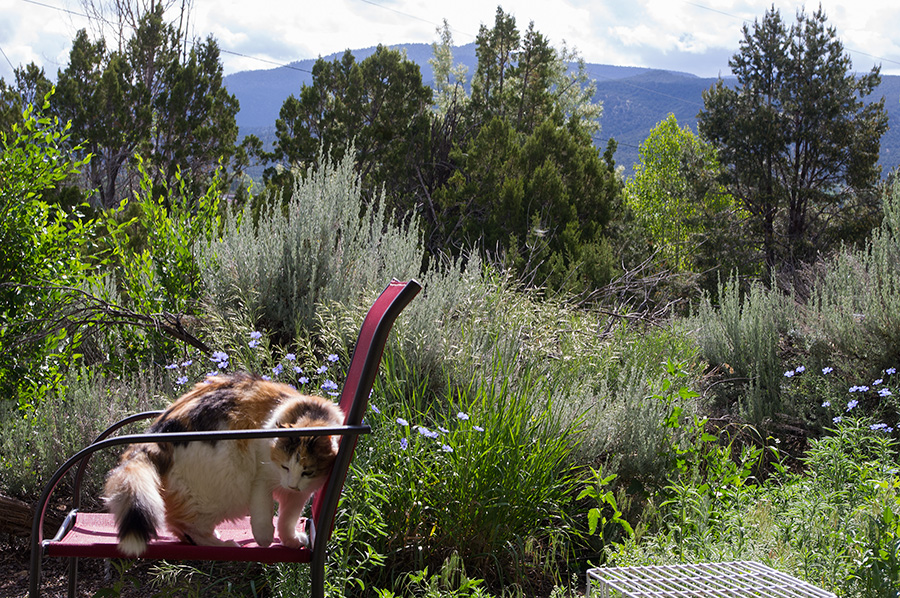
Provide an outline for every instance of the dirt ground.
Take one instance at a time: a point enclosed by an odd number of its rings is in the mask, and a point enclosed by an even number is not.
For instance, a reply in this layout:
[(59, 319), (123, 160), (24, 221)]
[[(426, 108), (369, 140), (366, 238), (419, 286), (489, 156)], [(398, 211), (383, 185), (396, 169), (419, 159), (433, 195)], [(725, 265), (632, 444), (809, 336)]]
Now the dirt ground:
[[(192, 567), (193, 575), (166, 576), (164, 582), (159, 573), (159, 563), (151, 561), (123, 561), (114, 563), (105, 559), (80, 559), (78, 596), (108, 596), (126, 598), (141, 598), (195, 595), (206, 597), (221, 596), (267, 596), (261, 564), (240, 563), (192, 563), (187, 566)], [(0, 536), (0, 598), (27, 598), (29, 584), (30, 548), (25, 539)], [(42, 570), (41, 598), (66, 598), (68, 575), (64, 559), (44, 559)], [(254, 590), (247, 585), (255, 579)], [(126, 566), (128, 570), (119, 570), (119, 566)]]

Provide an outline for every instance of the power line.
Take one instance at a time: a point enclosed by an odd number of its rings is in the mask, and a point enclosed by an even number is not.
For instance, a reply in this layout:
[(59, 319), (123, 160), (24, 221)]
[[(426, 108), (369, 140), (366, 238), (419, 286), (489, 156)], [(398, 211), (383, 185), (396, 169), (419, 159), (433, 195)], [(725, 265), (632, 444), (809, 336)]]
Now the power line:
[(6, 60), (10, 67), (13, 72), (15, 72), (15, 68), (3, 49), (4, 48), (0, 47), (0, 52)]
[(311, 70), (296, 67), (290, 64), (286, 64), (258, 57), (248, 55), (233, 51), (220, 48), (220, 52), (266, 63), (276, 65), (280, 67), (302, 72), (312, 74)]
[[(312, 71), (305, 69), (255, 56), (252, 56), (234, 51), (220, 48), (221, 52), (257, 61), (275, 65), (277, 66), (311, 74)], [(52, 5), (34, 0), (20, 0), (26, 3), (88, 19), (93, 18), (86, 14), (61, 7)], [(15, 69), (8, 57), (3, 53), (11, 68)], [(112, 24), (108, 20), (98, 17), (108, 24)], [(0, 48), (1, 53), (3, 48)]]
[(35, 5), (59, 11), (60, 12), (64, 12), (69, 14), (86, 18), (90, 18), (87, 14), (81, 13), (68, 9), (39, 2), (35, 0), (21, 0), (24, 2)]
[[(751, 22), (750, 20), (737, 15), (709, 7), (699, 3), (687, 0), (682, 0), (683, 3), (691, 6), (726, 16), (741, 21), (746, 24)], [(850, 47), (844, 46), (847, 51), (857, 54), (863, 55), (879, 61), (900, 65), (900, 61), (893, 60), (864, 52)]]
[[(442, 27), (442, 24), (437, 24), (430, 20), (397, 10), (393, 8), (380, 4), (371, 0), (360, 0), (361, 2), (410, 18), (435, 26), (438, 29)], [(477, 37), (469, 33), (450, 28), (451, 31), (465, 35), (474, 39)]]

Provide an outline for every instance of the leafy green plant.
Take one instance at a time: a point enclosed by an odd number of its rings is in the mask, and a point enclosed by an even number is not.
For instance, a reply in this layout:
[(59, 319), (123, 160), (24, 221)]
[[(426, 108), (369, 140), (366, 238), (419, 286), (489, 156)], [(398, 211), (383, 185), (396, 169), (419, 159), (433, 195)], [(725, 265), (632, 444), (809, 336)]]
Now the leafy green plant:
[[(454, 552), (442, 564), (439, 573), (430, 575), (427, 567), (421, 571), (409, 573), (405, 584), (408, 591), (414, 595), (424, 598), (487, 598), (488, 594), (482, 586), (483, 581), (478, 579), (472, 579), (467, 576), (462, 559)], [(376, 589), (376, 595), (380, 598), (399, 598), (393, 591), (385, 589)]]
[(893, 479), (878, 480), (873, 482), (876, 495), (875, 508), (865, 509), (867, 515), (866, 528), (868, 542), (863, 545), (860, 556), (856, 561), (857, 568), (851, 573), (851, 578), (864, 596), (896, 596), (900, 591), (900, 491), (900, 480), (893, 476)]
[(59, 298), (59, 293), (49, 289), (47, 285), (78, 286), (93, 275), (83, 258), (89, 251), (95, 222), (81, 214), (82, 205), (70, 213), (52, 201), (54, 191), (86, 164), (89, 158), (78, 161), (67, 148), (70, 126), (48, 116), (51, 92), (44, 97), (41, 106), (29, 105), (22, 115), (22, 122), (13, 125), (10, 136), (0, 131), (0, 285), (0, 397), (17, 401), (25, 412), (37, 404), (65, 377), (65, 364), (77, 358), (79, 339), (60, 331), (52, 338), (36, 342), (27, 341), (33, 323), (41, 320)]
[[(618, 507), (614, 492), (609, 487), (618, 475), (614, 474), (603, 477), (602, 468), (596, 469), (590, 467), (592, 477), (588, 482), (587, 487), (582, 490), (576, 498), (580, 501), (590, 497), (597, 505), (589, 510), (587, 515), (588, 525), (588, 533), (593, 536), (598, 530), (602, 538), (612, 534), (619, 530), (614, 529), (608, 531), (608, 526), (621, 528), (629, 536), (633, 535), (634, 531), (631, 525), (622, 517), (622, 513)], [(607, 517), (609, 510), (613, 513)]]
[(896, 489), (897, 465), (897, 441), (869, 419), (845, 416), (824, 438), (811, 440), (802, 471), (792, 472), (781, 466), (764, 483), (753, 478), (754, 464), (760, 457), (756, 449), (744, 449), (740, 458), (734, 459), (732, 446), (708, 443), (701, 459), (689, 470), (690, 476), (673, 477), (658, 503), (653, 498), (638, 528), (646, 530), (609, 549), (609, 560), (620, 565), (657, 564), (711, 560), (758, 560), (841, 595), (866, 597), (895, 595), (898, 589), (896, 574), (897, 523), (900, 513)]

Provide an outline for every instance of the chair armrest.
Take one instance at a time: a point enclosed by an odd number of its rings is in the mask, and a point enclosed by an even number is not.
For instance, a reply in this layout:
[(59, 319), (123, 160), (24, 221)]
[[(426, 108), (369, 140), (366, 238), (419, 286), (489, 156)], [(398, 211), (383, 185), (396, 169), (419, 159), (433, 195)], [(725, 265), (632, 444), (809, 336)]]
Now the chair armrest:
[[(114, 432), (129, 424), (161, 415), (163, 410), (156, 410), (139, 413), (126, 417), (111, 425), (94, 439), (93, 444), (103, 440), (110, 436)], [(80, 509), (81, 489), (83, 478), (93, 451), (84, 457), (77, 471), (73, 485), (73, 509)]]

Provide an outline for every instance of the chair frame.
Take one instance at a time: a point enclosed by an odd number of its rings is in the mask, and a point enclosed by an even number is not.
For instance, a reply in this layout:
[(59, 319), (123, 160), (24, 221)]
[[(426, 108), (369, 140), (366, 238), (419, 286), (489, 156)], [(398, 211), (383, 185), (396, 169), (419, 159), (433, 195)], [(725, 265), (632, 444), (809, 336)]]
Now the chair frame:
[[(68, 459), (48, 481), (37, 504), (32, 526), (29, 598), (39, 598), (42, 560), (44, 556), (56, 556), (69, 559), (68, 596), (72, 598), (76, 595), (78, 558), (129, 558), (119, 552), (113, 543), (89, 550), (63, 545), (65, 538), (78, 522), (82, 480), (91, 456), (98, 451), (125, 444), (155, 442), (190, 442), (302, 436), (338, 435), (342, 437), (336, 460), (324, 487), (313, 495), (311, 517), (306, 520), (310, 542), (310, 548), (290, 549), (281, 546), (242, 548), (197, 546), (179, 543), (173, 553), (170, 547), (149, 545), (147, 558), (182, 560), (225, 560), (267, 562), (309, 562), (311, 569), (311, 596), (320, 598), (324, 595), (324, 569), (327, 543), (330, 537), (339, 499), (359, 435), (371, 432), (369, 426), (363, 423), (363, 418), (389, 333), (398, 315), (421, 290), (421, 286), (415, 279), (404, 283), (393, 279), (371, 307), (362, 325), (341, 394), (340, 405), (345, 414), (345, 425), (333, 427), (137, 434), (113, 436), (122, 427), (135, 422), (159, 416), (163, 411), (150, 411), (132, 415), (113, 424), (98, 436), (93, 443)], [(43, 534), (44, 520), (50, 499), (57, 485), (77, 465), (73, 486), (72, 508), (52, 539), (45, 540)]]

